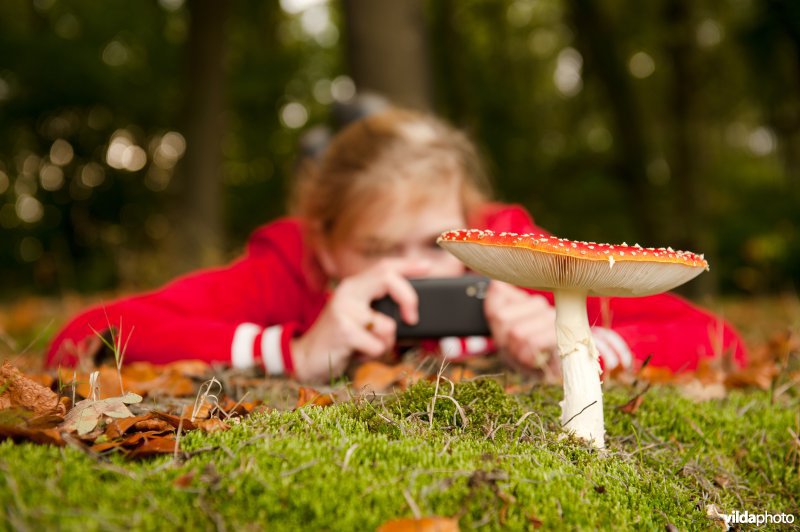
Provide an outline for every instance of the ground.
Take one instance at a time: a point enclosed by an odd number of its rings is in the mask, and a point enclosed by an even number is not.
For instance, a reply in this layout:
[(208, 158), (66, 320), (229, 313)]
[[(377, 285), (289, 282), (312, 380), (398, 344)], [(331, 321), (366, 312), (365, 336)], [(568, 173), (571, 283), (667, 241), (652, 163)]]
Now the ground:
[[(440, 517), (439, 526), (458, 524), (462, 529), (719, 529), (723, 522), (710, 516), (740, 512), (792, 516), (795, 525), (771, 525), (766, 528), (797, 527), (800, 519), (800, 401), (797, 351), (788, 344), (772, 348), (789, 350), (785, 362), (764, 389), (710, 383), (708, 374), (647, 384), (642, 376), (609, 378), (606, 387), (607, 450), (601, 452), (565, 437), (559, 429), (560, 386), (493, 372), (488, 366), (467, 374), (452, 366), (443, 373), (456, 383), (434, 377), (440, 369), (429, 364), (419, 373), (429, 376), (405, 389), (404, 382), (395, 383), (395, 392), (369, 393), (346, 378), (319, 389), (335, 401), (297, 407), (300, 386), (286, 381), (264, 381), (219, 370), (219, 378), (230, 395), (265, 401), (245, 416), (227, 419), (228, 431), (184, 431), (167, 453), (133, 460), (117, 447), (101, 452), (73, 437), (63, 446), (0, 441), (0, 529), (237, 529), (295, 529), (370, 530), (397, 518)], [(166, 407), (164, 397), (131, 406), (135, 414)], [(741, 314), (752, 314), (754, 305), (745, 305)]]

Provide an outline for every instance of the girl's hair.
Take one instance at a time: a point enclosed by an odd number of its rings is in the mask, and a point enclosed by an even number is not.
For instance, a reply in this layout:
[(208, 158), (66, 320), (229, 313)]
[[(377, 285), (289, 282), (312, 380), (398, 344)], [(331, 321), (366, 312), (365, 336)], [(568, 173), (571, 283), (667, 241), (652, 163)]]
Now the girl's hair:
[(291, 210), (322, 232), (323, 236), (335, 245), (347, 237), (364, 212), (382, 198), (392, 194), (397, 186), (413, 192), (421, 199), (431, 199), (431, 195), (442, 189), (442, 185), (456, 179), (465, 216), (491, 197), (491, 187), (473, 143), (461, 132), (432, 116), (402, 109), (391, 108), (353, 122), (335, 136), (318, 161), (308, 160), (301, 163), (293, 188)]

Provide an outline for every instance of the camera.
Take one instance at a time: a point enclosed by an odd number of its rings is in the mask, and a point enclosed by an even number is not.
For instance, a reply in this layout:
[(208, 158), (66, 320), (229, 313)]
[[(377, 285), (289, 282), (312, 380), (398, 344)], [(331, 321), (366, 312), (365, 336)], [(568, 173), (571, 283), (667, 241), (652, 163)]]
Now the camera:
[(490, 330), (484, 313), (483, 304), (490, 279), (485, 277), (474, 275), (467, 275), (458, 277), (409, 279), (418, 295), (419, 307), (419, 322), (415, 325), (409, 325), (402, 320), (397, 303), (388, 296), (373, 302), (372, 307), (394, 319), (397, 324), (397, 338), (401, 340), (408, 339), (439, 338), (449, 336), (490, 336)]

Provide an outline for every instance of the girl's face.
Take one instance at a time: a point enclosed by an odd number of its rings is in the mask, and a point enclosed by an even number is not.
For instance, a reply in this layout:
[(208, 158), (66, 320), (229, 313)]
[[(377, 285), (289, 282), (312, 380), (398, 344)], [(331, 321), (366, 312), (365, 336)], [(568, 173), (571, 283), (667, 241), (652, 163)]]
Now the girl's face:
[(330, 278), (339, 279), (359, 273), (385, 258), (419, 259), (429, 263), (428, 277), (454, 277), (464, 274), (464, 266), (460, 261), (436, 244), (437, 238), (443, 231), (466, 227), (457, 179), (435, 189), (436, 193), (420, 198), (419, 191), (398, 191), (387, 195), (387, 200), (374, 205), (354, 225), (354, 229), (346, 240), (335, 246), (321, 246), (320, 256), (323, 267)]

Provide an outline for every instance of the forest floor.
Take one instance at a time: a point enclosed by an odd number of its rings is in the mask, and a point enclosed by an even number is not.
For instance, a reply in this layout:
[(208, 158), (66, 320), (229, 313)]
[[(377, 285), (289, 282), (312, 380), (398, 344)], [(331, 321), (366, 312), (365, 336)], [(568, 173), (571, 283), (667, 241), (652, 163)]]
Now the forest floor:
[[(610, 374), (605, 383), (606, 447), (602, 452), (565, 437), (559, 427), (561, 388), (538, 375), (521, 375), (504, 370), (494, 358), (449, 365), (410, 354), (402, 362), (368, 364), (353, 368), (348, 376), (312, 390), (287, 380), (189, 363), (160, 367), (132, 364), (117, 371), (113, 364), (80, 372), (41, 372), (38, 367), (41, 351), (64, 311), (65, 302), (21, 302), (0, 312), (0, 325), (7, 331), (0, 357), (5, 363), (0, 376), (0, 529), (128, 530), (179, 529), (254, 529), (416, 530), (497, 529), (723, 529), (726, 514), (784, 521), (766, 528), (797, 528), (800, 521), (800, 306), (791, 298), (727, 303), (723, 311), (747, 336), (755, 364), (741, 372), (723, 362), (681, 376), (646, 368), (636, 375)], [(25, 409), (2, 400), (39, 394)], [(92, 401), (89, 381), (92, 370), (99, 393)]]

